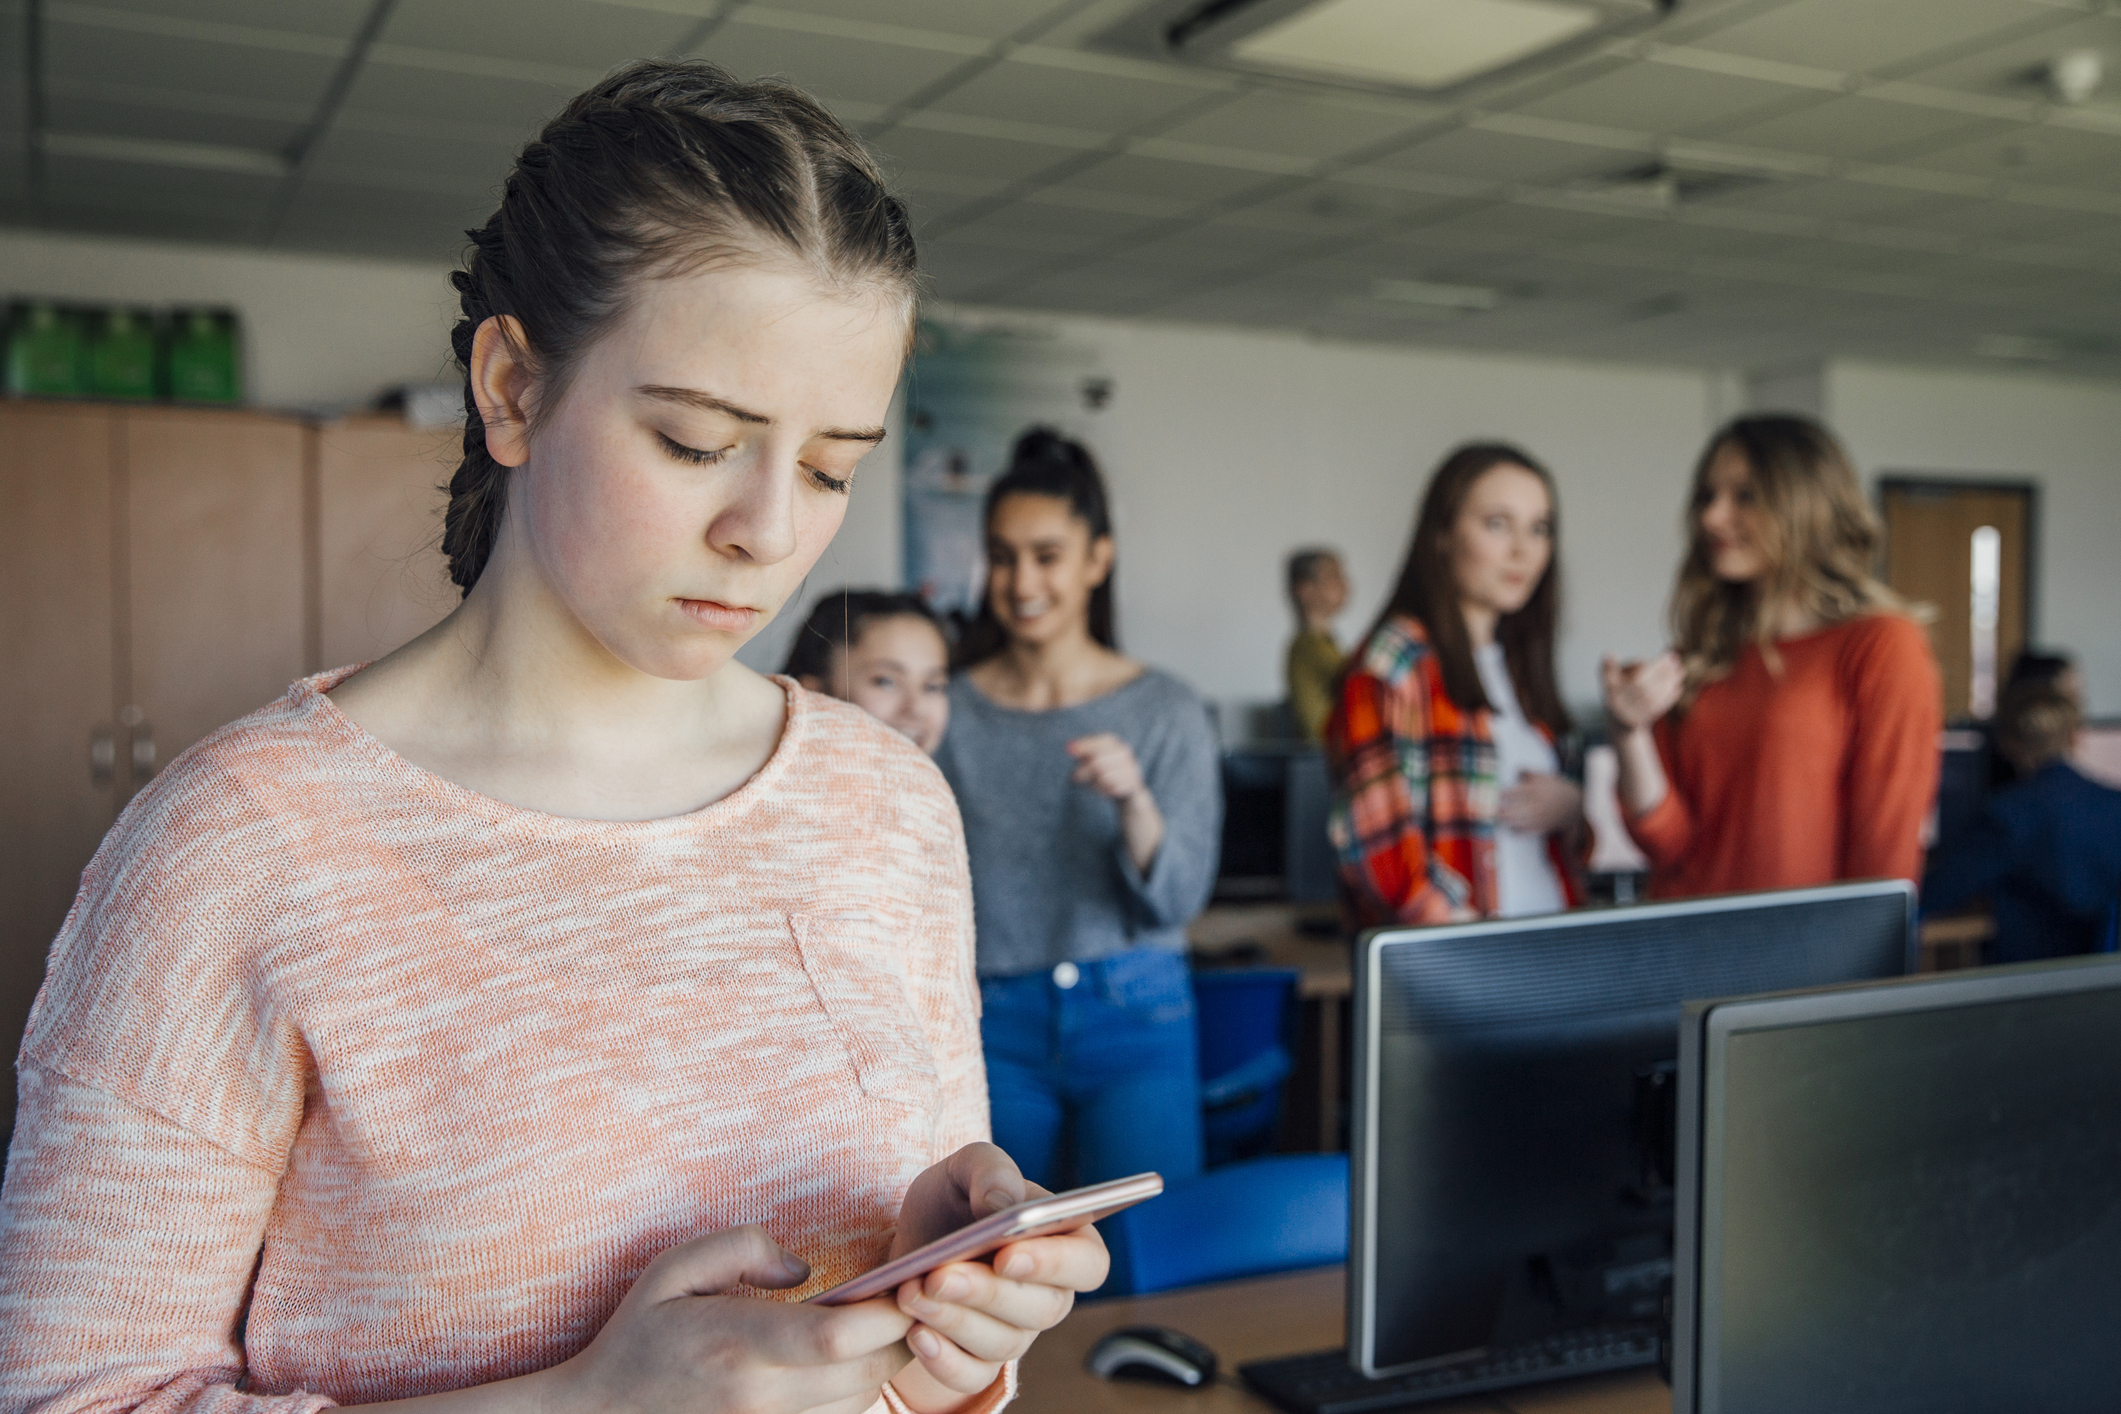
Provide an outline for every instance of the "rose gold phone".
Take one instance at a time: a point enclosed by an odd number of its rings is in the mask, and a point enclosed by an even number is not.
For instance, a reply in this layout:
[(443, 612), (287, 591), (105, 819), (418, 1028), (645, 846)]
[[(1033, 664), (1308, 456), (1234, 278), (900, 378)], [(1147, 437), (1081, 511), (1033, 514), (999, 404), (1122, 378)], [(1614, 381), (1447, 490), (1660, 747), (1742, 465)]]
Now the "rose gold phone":
[(810, 1299), (813, 1303), (831, 1305), (854, 1303), (889, 1292), (901, 1284), (948, 1263), (982, 1257), (1013, 1241), (1074, 1231), (1163, 1192), (1161, 1175), (1149, 1172), (1026, 1202), (985, 1217)]

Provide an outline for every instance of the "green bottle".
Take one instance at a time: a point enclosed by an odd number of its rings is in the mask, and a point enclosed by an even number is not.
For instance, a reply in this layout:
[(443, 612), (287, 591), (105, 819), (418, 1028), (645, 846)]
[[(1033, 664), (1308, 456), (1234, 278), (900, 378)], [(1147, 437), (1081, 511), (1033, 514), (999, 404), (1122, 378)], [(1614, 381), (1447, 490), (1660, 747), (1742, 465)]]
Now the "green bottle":
[(15, 395), (84, 396), (90, 391), (87, 359), (80, 318), (75, 312), (46, 301), (19, 301), (10, 306), (7, 324), (5, 381), (6, 391)]
[(180, 402), (233, 403), (241, 401), (241, 380), (236, 317), (232, 311), (194, 309), (173, 311), (167, 355), (167, 383), (169, 395)]
[(91, 384), (94, 395), (107, 398), (152, 399), (156, 394), (156, 343), (153, 316), (147, 311), (116, 307), (96, 312), (90, 346)]

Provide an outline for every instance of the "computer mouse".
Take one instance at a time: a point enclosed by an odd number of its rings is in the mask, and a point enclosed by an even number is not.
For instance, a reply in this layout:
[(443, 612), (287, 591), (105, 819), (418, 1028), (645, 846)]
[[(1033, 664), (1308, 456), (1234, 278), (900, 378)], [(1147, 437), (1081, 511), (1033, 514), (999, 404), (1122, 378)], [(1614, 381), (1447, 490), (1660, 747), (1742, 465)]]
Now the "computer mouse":
[(1162, 1327), (1143, 1325), (1116, 1329), (1095, 1342), (1086, 1359), (1086, 1367), (1102, 1379), (1144, 1379), (1197, 1388), (1213, 1383), (1218, 1361), (1212, 1350), (1188, 1335)]

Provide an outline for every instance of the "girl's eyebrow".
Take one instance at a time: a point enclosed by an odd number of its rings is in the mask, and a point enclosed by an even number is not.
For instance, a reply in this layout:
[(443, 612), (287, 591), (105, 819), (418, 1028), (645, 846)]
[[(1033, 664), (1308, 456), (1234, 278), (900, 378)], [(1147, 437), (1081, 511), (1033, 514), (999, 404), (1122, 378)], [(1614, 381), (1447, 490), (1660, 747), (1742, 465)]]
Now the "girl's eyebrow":
[[(741, 407), (705, 391), (664, 385), (641, 385), (634, 390), (637, 394), (654, 399), (727, 415), (741, 422), (757, 425), (772, 425), (773, 418)], [(882, 442), (887, 434), (883, 427), (865, 429), (826, 428), (814, 434), (824, 439), (865, 442), (874, 445)]]

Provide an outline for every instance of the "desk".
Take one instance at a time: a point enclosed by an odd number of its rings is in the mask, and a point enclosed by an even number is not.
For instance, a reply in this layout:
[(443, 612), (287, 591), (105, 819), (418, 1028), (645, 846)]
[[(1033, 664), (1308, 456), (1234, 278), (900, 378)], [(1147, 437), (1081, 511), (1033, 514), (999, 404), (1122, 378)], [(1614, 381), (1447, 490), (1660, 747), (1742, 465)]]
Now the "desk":
[[(1343, 1007), (1352, 992), (1352, 955), (1350, 945), (1335, 932), (1322, 936), (1301, 931), (1298, 922), (1308, 916), (1338, 917), (1328, 906), (1265, 903), (1212, 905), (1188, 928), (1196, 965), (1293, 968), (1300, 972), (1299, 993), (1306, 1003), (1317, 1007), (1317, 1149), (1327, 1152), (1339, 1148), (1339, 1107), (1344, 1051)], [(1241, 962), (1219, 963), (1216, 957), (1242, 945), (1257, 953)]]
[[(1012, 1409), (1027, 1414), (1273, 1414), (1273, 1406), (1238, 1383), (1236, 1366), (1254, 1360), (1338, 1346), (1344, 1339), (1344, 1271), (1337, 1267), (1083, 1305), (1036, 1343), (1021, 1365), (1022, 1394)], [(1669, 1392), (1653, 1370), (1528, 1386), (1492, 1395), (1413, 1406), (1420, 1414), (1670, 1414)], [(1113, 1329), (1134, 1324), (1164, 1325), (1200, 1339), (1217, 1352), (1225, 1378), (1213, 1389), (1198, 1391), (1133, 1381), (1105, 1382), (1088, 1373), (1082, 1362), (1096, 1340)]]

